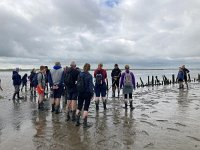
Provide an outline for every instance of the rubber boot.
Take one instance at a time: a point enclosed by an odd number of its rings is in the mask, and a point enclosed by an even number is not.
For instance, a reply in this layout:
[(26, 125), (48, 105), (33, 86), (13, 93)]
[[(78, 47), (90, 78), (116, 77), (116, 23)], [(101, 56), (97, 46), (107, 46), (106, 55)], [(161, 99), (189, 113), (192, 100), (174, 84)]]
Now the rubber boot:
[(70, 119), (70, 111), (67, 111), (67, 117), (66, 121), (69, 121)]
[(13, 96), (12, 100), (15, 100), (16, 93), (14, 93)]
[(59, 114), (60, 112), (59, 113), (60, 108), (59, 110), (60, 106), (59, 105), (58, 106), (54, 106), (55, 110), (55, 114)]
[(96, 106), (96, 109), (98, 112), (99, 108), (99, 101), (97, 101), (95, 102)]
[(106, 99), (103, 103), (104, 110), (108, 109), (106, 107)]
[(83, 128), (87, 128), (90, 127), (87, 122), (87, 117), (85, 117), (83, 123)]
[(125, 107), (123, 108), (127, 109), (127, 102), (125, 102)]
[(23, 98), (19, 96), (19, 91), (17, 94), (17, 98), (19, 99), (23, 99)]
[(76, 122), (74, 121), (76, 121), (76, 117), (75, 113), (76, 115), (76, 110), (73, 110), (72, 113), (72, 121)]
[(80, 112), (77, 116), (76, 114), (76, 126), (79, 126), (80, 124)]
[(114, 99), (115, 95), (115, 91), (113, 91), (112, 96)]
[(52, 108), (51, 112), (54, 112), (55, 110), (55, 104), (52, 104)]
[(130, 108), (131, 110), (135, 109), (133, 106), (132, 101), (130, 101)]

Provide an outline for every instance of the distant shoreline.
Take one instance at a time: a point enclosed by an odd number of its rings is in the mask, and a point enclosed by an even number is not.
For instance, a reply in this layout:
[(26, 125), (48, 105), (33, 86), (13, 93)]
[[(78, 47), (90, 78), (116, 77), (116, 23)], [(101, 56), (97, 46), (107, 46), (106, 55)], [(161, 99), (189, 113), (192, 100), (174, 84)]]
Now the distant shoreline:
[[(145, 69), (139, 68), (135, 68), (137, 69), (129, 69), (132, 70), (178, 70), (178, 68), (167, 68), (163, 69), (151, 68), (143, 68)], [(13, 69), (0, 69), (0, 72), (9, 71), (13, 71)], [(33, 69), (20, 69), (20, 71), (30, 71)], [(200, 68), (189, 68), (189, 70), (200, 70)], [(109, 71), (113, 70), (113, 68), (111, 69), (110, 67), (109, 69), (105, 69)], [(94, 71), (96, 69), (91, 69), (91, 71)], [(40, 69), (35, 69), (38, 70)], [(123, 70), (125, 69), (120, 69)]]

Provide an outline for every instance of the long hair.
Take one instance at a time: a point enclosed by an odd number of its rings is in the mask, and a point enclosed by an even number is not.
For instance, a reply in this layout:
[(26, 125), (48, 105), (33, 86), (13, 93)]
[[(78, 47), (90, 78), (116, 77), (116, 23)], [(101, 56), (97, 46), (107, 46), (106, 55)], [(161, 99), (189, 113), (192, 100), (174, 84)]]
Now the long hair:
[(90, 69), (90, 64), (89, 63), (85, 63), (84, 67), (83, 68), (84, 72), (88, 72)]

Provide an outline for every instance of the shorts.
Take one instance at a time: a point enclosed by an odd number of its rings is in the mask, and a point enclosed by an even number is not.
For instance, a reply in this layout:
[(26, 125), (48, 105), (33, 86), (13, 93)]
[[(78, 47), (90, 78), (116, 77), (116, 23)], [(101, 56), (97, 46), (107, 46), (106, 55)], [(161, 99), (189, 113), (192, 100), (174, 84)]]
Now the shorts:
[(124, 99), (128, 99), (128, 95), (130, 100), (131, 98), (132, 100), (132, 93), (128, 93), (130, 94), (124, 94)]
[(116, 87), (115, 86), (119, 88), (119, 78), (118, 80), (114, 80), (113, 78), (112, 83), (112, 87)]
[(67, 101), (68, 100), (77, 100), (78, 94), (78, 92), (76, 91), (68, 91), (67, 95), (68, 97)]
[(51, 98), (61, 98), (61, 96), (63, 92), (63, 88), (61, 87), (57, 88), (59, 89), (52, 89), (52, 94)]
[(106, 90), (107, 86), (106, 88), (106, 83), (101, 84), (103, 85), (95, 85), (95, 93), (96, 97), (101, 97), (99, 96), (103, 97), (106, 97)]
[(78, 97), (78, 110), (80, 110), (81, 111), (83, 107), (84, 104), (84, 111), (88, 111), (90, 105), (91, 99), (92, 97), (90, 93), (83, 93), (85, 94), (80, 94)]
[(42, 91), (41, 89), (38, 85), (37, 87), (37, 91), (39, 95), (44, 95), (44, 88)]

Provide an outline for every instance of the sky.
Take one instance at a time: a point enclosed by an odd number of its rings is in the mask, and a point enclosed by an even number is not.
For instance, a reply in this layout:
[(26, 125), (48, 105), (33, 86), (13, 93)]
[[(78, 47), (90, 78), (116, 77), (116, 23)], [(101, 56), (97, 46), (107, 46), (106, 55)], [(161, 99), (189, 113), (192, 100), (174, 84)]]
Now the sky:
[(95, 68), (97, 63), (103, 63), (107, 67), (112, 66), (116, 63), (121, 64), (129, 64), (136, 68), (173, 68), (184, 64), (189, 67), (193, 67), (200, 68), (200, 1), (198, 0), (16, 0), (0, 0), (0, 69), (17, 67), (24, 68), (37, 68), (41, 65), (53, 66), (55, 61), (61, 61), (62, 66), (69, 65), (72, 60), (76, 61), (77, 65), (82, 65), (87, 62), (93, 64), (92, 68)]

